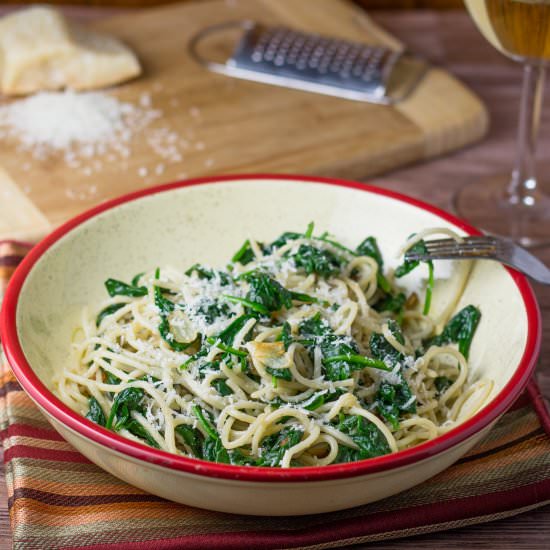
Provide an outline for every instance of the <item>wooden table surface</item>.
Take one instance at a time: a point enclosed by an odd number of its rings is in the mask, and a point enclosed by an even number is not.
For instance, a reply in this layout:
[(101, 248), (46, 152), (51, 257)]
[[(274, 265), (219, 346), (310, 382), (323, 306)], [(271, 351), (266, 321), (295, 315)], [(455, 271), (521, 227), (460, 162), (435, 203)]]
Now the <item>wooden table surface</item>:
[[(453, 72), (474, 90), (487, 104), (492, 120), (490, 133), (483, 142), (460, 152), (426, 163), (408, 167), (370, 180), (374, 184), (410, 194), (449, 210), (454, 192), (463, 184), (489, 174), (508, 171), (515, 151), (515, 133), (521, 81), (521, 68), (500, 55), (487, 44), (464, 12), (417, 11), (413, 12), (373, 12), (373, 18), (418, 53)], [(515, 517), (491, 523), (434, 534), (372, 544), (368, 548), (383, 549), (460, 549), (470, 546), (487, 549), (550, 549), (550, 505)], [(537, 376), (544, 395), (550, 399), (550, 288), (534, 285), (543, 314), (543, 345)], [(546, 167), (539, 172), (549, 174), (550, 132), (550, 95), (548, 95), (543, 114), (539, 152), (541, 163), (547, 162)], [(0, 550), (11, 548), (11, 541), (5, 484), (0, 478)], [(94, 10), (70, 9), (71, 13), (87, 18), (102, 16), (107, 10)], [(550, 248), (539, 252), (540, 257), (550, 266)]]

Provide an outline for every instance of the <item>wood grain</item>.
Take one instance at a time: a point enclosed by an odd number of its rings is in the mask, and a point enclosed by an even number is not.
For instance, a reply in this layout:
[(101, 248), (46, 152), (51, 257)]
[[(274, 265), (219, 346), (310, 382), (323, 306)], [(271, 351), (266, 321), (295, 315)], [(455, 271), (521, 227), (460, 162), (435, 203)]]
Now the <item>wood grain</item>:
[[(374, 15), (375, 20), (409, 45), (414, 50), (451, 71), (476, 91), (489, 107), (492, 122), (488, 137), (480, 144), (437, 160), (389, 173), (383, 177), (371, 178), (369, 182), (406, 193), (449, 209), (452, 195), (463, 184), (477, 178), (499, 172), (509, 171), (515, 148), (515, 135), (521, 78), (520, 68), (500, 55), (487, 44), (478, 33), (466, 14), (459, 12), (440, 13), (427, 11), (420, 13), (378, 13)], [(474, 548), (497, 550), (542, 550), (550, 548), (550, 506), (500, 521), (445, 532), (371, 544), (367, 548), (379, 550), (436, 550)], [(542, 310), (544, 330), (543, 347), (537, 376), (545, 397), (550, 398), (550, 288), (534, 286)], [(0, 480), (0, 549), (5, 550), (11, 548), (5, 484)], [(540, 157), (544, 162), (544, 153), (550, 151), (550, 109), (547, 101), (541, 126)], [(550, 266), (550, 248), (540, 252), (540, 257)], [(102, 12), (84, 12), (83, 17), (96, 17)], [(550, 170), (540, 170), (549, 175)]]
[[(197, 31), (218, 22), (248, 18), (354, 40), (400, 47), (400, 43), (372, 23), (359, 7), (343, 0), (240, 0), (234, 3), (214, 1), (174, 5), (127, 14), (97, 22), (94, 26), (121, 38), (135, 49), (145, 68), (143, 77), (119, 87), (117, 96), (138, 105), (145, 95), (152, 97), (152, 105), (164, 114), (150, 126), (158, 131), (168, 130), (184, 142), (176, 147), (182, 159), (163, 159), (150, 145), (151, 131), (137, 134), (131, 145), (133, 154), (129, 157), (109, 161), (110, 154), (95, 157), (77, 167), (68, 166), (61, 153), (41, 160), (19, 152), (17, 141), (4, 142), (0, 154), (0, 162), (30, 200), (54, 226), (101, 201), (145, 186), (214, 173), (259, 172), (288, 172), (361, 178), (452, 150), (478, 139), (485, 133), (487, 125), (486, 111), (478, 99), (461, 84), (439, 67), (431, 69), (412, 96), (393, 108), (313, 94), (229, 78), (206, 71), (191, 58), (184, 46)], [(12, 230), (24, 231), (12, 225)], [(3, 192), (0, 180), (0, 198)]]
[[(462, 0), (354, 0), (359, 4), (368, 9), (424, 9), (428, 8), (435, 9), (444, 9), (459, 8), (463, 7)], [(191, 0), (51, 0), (47, 3), (58, 4), (65, 4), (87, 6), (95, 6), (102, 9), (108, 8), (116, 6), (121, 7), (147, 7), (176, 2), (183, 2)], [(35, 0), (5, 0), (5, 3), (16, 4), (31, 4), (36, 3)]]
[[(368, 9), (412, 9), (423, 8), (442, 9), (459, 8), (463, 7), (462, 0), (355, 0), (357, 4), (361, 5)], [(191, 0), (50, 0), (48, 4), (66, 4), (88, 6), (95, 6), (103, 8), (116, 6), (119, 7), (147, 7), (178, 2), (187, 2)], [(36, 0), (4, 0), (6, 4), (35, 4)]]

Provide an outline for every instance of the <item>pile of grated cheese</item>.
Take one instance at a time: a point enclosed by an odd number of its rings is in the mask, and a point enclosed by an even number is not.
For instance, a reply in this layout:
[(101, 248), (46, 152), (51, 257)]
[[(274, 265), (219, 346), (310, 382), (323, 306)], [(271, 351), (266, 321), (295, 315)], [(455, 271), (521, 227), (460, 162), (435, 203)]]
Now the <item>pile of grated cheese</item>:
[[(150, 93), (143, 93), (136, 104), (120, 100), (114, 95), (101, 92), (80, 93), (69, 90), (61, 92), (41, 92), (16, 101), (0, 104), (0, 139), (13, 144), (18, 152), (28, 153), (34, 161), (42, 161), (54, 156), (63, 160), (68, 167), (79, 170), (85, 177), (102, 171), (104, 164), (116, 163), (117, 169), (126, 170), (128, 166), (127, 161), (132, 154), (132, 140), (142, 134), (143, 141), (158, 159), (159, 163), (150, 169), (144, 166), (138, 167), (137, 174), (144, 178), (150, 174), (158, 176), (164, 172), (166, 164), (179, 164), (183, 159), (183, 151), (190, 149), (192, 133), (184, 138), (162, 121), (163, 112), (153, 107)], [(23, 170), (30, 170), (30, 163), (25, 163)]]
[(16, 138), (24, 149), (31, 150), (36, 158), (42, 158), (52, 151), (67, 151), (72, 148), (74, 153), (89, 157), (103, 153), (110, 147), (114, 147), (123, 156), (127, 156), (124, 144), (128, 144), (133, 135), (161, 116), (161, 112), (153, 109), (140, 107), (100, 92), (78, 93), (68, 90), (64, 92), (42, 92), (0, 107), (0, 138)]

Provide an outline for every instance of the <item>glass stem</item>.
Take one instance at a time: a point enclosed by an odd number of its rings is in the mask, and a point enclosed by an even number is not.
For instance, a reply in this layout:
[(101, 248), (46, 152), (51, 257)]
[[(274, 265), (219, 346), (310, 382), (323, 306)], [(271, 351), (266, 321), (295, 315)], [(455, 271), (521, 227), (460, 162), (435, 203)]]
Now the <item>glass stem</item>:
[(537, 137), (540, 121), (544, 82), (544, 64), (524, 64), (524, 72), (517, 140), (517, 153), (514, 170), (506, 194), (506, 199), (510, 204), (530, 207), (535, 205), (537, 196), (541, 192), (537, 188), (535, 160)]

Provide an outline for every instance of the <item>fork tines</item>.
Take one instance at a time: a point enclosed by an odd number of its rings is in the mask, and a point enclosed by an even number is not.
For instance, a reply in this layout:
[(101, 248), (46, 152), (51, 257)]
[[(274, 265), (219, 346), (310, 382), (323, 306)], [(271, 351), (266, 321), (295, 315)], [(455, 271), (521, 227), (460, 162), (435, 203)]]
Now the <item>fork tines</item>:
[(405, 253), (405, 260), (420, 260), (424, 261), (432, 259), (474, 258), (485, 257), (496, 254), (497, 248), (497, 241), (494, 237), (482, 235), (466, 237), (459, 241), (449, 238), (430, 240), (425, 241), (427, 253), (418, 253), (414, 251), (409, 251)]

